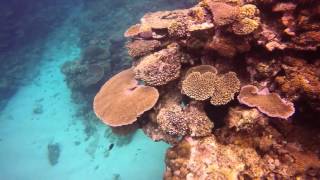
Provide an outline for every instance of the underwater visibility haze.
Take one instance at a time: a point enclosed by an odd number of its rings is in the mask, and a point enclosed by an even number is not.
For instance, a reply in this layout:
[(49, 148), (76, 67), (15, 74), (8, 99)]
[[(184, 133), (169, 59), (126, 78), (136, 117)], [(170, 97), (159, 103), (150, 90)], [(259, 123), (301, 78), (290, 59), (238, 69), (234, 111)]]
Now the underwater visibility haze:
[(38, 1), (0, 0), (0, 176), (0, 180), (54, 180), (58, 179), (79, 180), (180, 180), (309, 179), (320, 180), (320, 1), (314, 0), (119, 0), (46, 0)]

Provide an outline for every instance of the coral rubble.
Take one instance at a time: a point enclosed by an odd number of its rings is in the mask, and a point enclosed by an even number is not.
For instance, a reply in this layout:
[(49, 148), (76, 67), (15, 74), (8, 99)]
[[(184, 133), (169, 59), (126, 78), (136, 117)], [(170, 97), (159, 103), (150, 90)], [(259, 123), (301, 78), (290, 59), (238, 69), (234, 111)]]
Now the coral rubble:
[[(156, 141), (164, 141), (174, 145), (167, 150), (165, 179), (320, 179), (320, 130), (320, 124), (317, 118), (320, 114), (320, 49), (319, 33), (320, 29), (319, 13), (320, 3), (312, 0), (308, 1), (256, 0), (245, 1), (235, 0), (201, 0), (196, 6), (186, 9), (151, 12), (143, 16), (138, 24), (132, 26), (123, 35), (129, 39), (127, 45), (129, 54), (132, 58), (132, 68), (128, 79), (119, 78), (119, 74), (110, 79), (96, 96), (94, 106), (98, 117), (107, 124), (113, 126), (121, 126), (136, 121), (148, 136)], [(134, 91), (146, 88), (151, 91), (140, 93)], [(132, 92), (128, 95), (123, 92), (129, 88)], [(108, 89), (111, 81), (113, 90)], [(135, 113), (128, 118), (131, 110)], [(236, 95), (238, 101), (232, 101)], [(131, 95), (144, 97), (137, 98)], [(130, 83), (134, 84), (132, 89)]]

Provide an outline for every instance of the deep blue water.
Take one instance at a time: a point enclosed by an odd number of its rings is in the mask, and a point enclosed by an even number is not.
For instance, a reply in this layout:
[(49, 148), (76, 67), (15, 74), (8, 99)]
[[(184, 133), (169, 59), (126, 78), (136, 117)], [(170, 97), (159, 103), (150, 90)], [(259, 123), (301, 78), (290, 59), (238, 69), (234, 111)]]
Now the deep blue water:
[[(113, 133), (111, 129), (102, 124), (92, 113), (91, 102), (100, 85), (111, 76), (131, 64), (131, 60), (127, 55), (124, 45), (126, 41), (123, 37), (123, 32), (131, 25), (137, 23), (145, 12), (189, 7), (192, 3), (185, 0), (82, 0), (43, 0), (39, 1), (31, 0), (0, 0), (0, 129), (0, 179), (7, 180), (72, 179), (107, 179), (154, 180), (161, 179), (164, 168), (164, 154), (168, 145), (160, 142), (156, 143), (147, 138), (140, 130), (125, 136), (119, 136)], [(89, 87), (76, 84), (76, 80), (83, 76), (75, 71), (66, 71), (66, 61), (70, 64), (77, 64), (80, 69), (92, 64), (106, 66), (103, 79), (98, 83)]]

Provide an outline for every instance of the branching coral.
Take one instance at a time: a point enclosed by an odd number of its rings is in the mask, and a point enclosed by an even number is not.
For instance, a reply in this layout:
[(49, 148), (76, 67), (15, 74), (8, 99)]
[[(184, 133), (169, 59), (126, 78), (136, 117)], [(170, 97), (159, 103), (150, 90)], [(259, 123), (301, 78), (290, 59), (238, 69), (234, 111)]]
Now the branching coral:
[(102, 121), (108, 125), (113, 126), (118, 126), (127, 125), (132, 123), (136, 121), (138, 116), (139, 116), (144, 112), (152, 108), (158, 100), (159, 94), (156, 88), (140, 85), (138, 85), (138, 81), (134, 79), (134, 73), (132, 69), (127, 69), (114, 76), (106, 82), (94, 98), (93, 107), (96, 114)]
[(267, 89), (260, 91), (259, 90), (256, 86), (251, 85), (247, 85), (242, 87), (239, 96), (238, 94), (238, 99), (240, 103), (244, 104), (250, 107), (256, 107), (260, 110), (259, 111), (271, 117), (276, 117), (286, 119), (293, 115), (295, 111), (295, 109), (293, 103), (283, 100), (278, 94), (274, 93), (269, 93)]
[(166, 84), (171, 81), (177, 79), (180, 75), (181, 64), (181, 60), (182, 56), (177, 47), (172, 45), (167, 48), (147, 56), (141, 59), (137, 66), (134, 69), (135, 75), (136, 73), (136, 78), (139, 79), (152, 86), (158, 86)]

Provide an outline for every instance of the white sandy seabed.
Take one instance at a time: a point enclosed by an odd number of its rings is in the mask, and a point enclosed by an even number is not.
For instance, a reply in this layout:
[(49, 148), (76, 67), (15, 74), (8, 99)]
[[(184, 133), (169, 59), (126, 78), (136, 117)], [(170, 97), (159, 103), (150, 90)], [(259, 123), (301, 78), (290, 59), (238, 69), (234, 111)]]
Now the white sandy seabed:
[[(81, 121), (80, 117), (75, 116), (76, 111), (76, 107), (71, 100), (71, 94), (64, 81), (64, 77), (60, 71), (60, 67), (65, 61), (78, 58), (80, 54), (80, 50), (77, 45), (79, 40), (77, 30), (70, 22), (66, 19), (66, 23), (50, 35), (45, 45), (41, 60), (37, 68), (41, 70), (31, 83), (21, 87), (14, 97), (12, 97), (6, 107), (0, 114), (0, 180), (116, 180), (154, 180), (161, 179), (164, 171), (164, 156), (167, 144), (153, 142), (140, 131), (135, 134), (131, 142), (127, 145), (119, 147), (115, 146), (110, 152), (108, 157), (104, 157), (104, 150), (111, 144), (103, 136), (105, 127), (101, 124), (95, 137), (85, 142), (84, 126)], [(52, 142), (56, 142), (60, 144), (61, 151), (58, 163), (54, 166), (49, 164), (47, 145)], [(93, 157), (89, 155), (86, 151), (92, 141), (98, 141), (98, 145)], [(37, 114), (33, 112), (34, 107), (40, 104), (43, 108), (43, 113)], [(80, 145), (75, 145), (76, 140), (80, 142)]]

